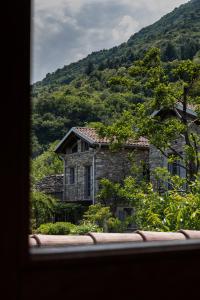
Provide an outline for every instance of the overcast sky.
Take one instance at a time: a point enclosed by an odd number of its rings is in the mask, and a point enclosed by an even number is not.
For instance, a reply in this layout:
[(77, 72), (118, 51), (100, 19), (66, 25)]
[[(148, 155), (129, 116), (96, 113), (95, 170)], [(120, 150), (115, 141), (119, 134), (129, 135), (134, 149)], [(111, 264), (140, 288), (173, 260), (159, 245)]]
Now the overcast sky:
[(32, 77), (31, 81), (35, 82), (44, 78), (46, 74), (71, 63), (83, 58), (92, 52), (113, 47), (127, 41), (131, 35), (138, 31), (143, 27), (151, 24), (170, 11), (181, 4), (188, 2), (188, 0), (33, 0), (32, 33)]

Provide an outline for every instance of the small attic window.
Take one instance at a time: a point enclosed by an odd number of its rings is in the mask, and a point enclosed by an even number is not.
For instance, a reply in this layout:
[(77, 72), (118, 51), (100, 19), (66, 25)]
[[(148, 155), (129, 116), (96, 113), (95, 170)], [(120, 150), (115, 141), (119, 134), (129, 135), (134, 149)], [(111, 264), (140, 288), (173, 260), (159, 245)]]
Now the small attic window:
[(77, 142), (72, 146), (71, 151), (73, 153), (79, 152), (78, 151), (78, 146)]
[(84, 152), (89, 150), (89, 144), (87, 142), (83, 141), (81, 143), (81, 152)]

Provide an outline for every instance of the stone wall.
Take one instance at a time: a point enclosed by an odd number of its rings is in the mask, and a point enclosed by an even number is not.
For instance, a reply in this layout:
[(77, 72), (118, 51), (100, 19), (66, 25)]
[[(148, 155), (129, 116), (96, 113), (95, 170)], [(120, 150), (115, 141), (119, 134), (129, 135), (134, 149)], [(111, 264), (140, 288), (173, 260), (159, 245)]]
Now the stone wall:
[(40, 181), (36, 184), (36, 189), (39, 191), (44, 192), (47, 194), (49, 194), (60, 200), (64, 199), (63, 198), (63, 182), (64, 174), (58, 174), (56, 175), (49, 175), (45, 177)]
[[(89, 151), (66, 154), (65, 159), (65, 167), (64, 190), (64, 200), (69, 201), (79, 201), (88, 200), (93, 201), (99, 189), (99, 183), (102, 178), (107, 178), (113, 181), (118, 182), (122, 181), (124, 177), (131, 174), (131, 165), (128, 156), (134, 150), (130, 149), (121, 150), (117, 152), (110, 152), (108, 148), (92, 149), (91, 147)], [(86, 197), (85, 192), (85, 166), (91, 166), (91, 193), (90, 197)], [(148, 160), (148, 149), (139, 149), (134, 151), (133, 156), (138, 163), (141, 160)], [(75, 168), (75, 180), (74, 184), (70, 184), (70, 168)]]
[[(160, 167), (168, 169), (168, 162), (166, 157), (155, 147), (151, 145), (150, 144), (149, 157), (150, 177), (150, 181), (151, 181), (155, 190), (159, 190), (160, 188), (160, 184), (155, 178), (154, 174), (154, 170), (159, 167)], [(182, 137), (174, 141), (173, 145), (172, 143), (172, 148), (174, 149), (184, 157), (184, 144), (185, 146), (184, 138)], [(184, 178), (186, 177), (186, 173), (185, 169), (180, 167), (180, 175), (183, 179)], [(173, 154), (172, 150), (169, 149), (165, 151), (167, 155), (168, 154)]]

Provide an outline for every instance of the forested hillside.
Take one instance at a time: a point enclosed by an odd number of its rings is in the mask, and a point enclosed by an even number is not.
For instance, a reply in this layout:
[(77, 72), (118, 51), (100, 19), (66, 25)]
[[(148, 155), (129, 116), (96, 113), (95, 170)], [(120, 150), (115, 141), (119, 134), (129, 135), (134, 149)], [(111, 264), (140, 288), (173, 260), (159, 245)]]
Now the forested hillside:
[(134, 104), (139, 102), (144, 101), (148, 98), (148, 93), (144, 96), (141, 86), (136, 84), (128, 88), (121, 86), (115, 86), (110, 84), (110, 79), (114, 76), (120, 76), (126, 73), (126, 68), (130, 66), (134, 61), (142, 57), (147, 49), (155, 46), (161, 48), (162, 59), (164, 66), (170, 70), (172, 64), (176, 64), (177, 60), (193, 59), (197, 61), (200, 59), (200, 0), (193, 0), (186, 4), (181, 6), (162, 18), (154, 24), (143, 29), (131, 37), (126, 43), (108, 50), (104, 50), (90, 54), (87, 58), (59, 69), (51, 74), (47, 74), (43, 80), (33, 85), (32, 90), (33, 111), (32, 120), (33, 157), (42, 152), (50, 143), (61, 138), (71, 126), (82, 126), (88, 123), (98, 121), (108, 122), (120, 115), (123, 110), (134, 110)]

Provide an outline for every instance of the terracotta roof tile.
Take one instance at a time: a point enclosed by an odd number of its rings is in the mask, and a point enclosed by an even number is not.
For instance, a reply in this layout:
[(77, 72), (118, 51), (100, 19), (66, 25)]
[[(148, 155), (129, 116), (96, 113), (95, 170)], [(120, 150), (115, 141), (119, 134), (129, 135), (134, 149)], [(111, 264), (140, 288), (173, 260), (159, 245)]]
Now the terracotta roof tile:
[(157, 241), (174, 240), (185, 240), (186, 238), (184, 234), (180, 232), (161, 232), (143, 231), (135, 231), (140, 235), (141, 235), (144, 241)]
[(97, 233), (92, 232), (87, 235), (91, 236), (94, 242), (94, 244), (100, 244), (115, 243), (119, 243), (136, 242), (142, 242), (143, 240), (143, 239), (139, 234), (135, 233)]
[[(95, 143), (104, 144), (109, 144), (109, 139), (100, 137), (97, 133), (96, 129), (95, 128), (79, 127), (75, 127), (75, 130), (82, 135), (91, 140)], [(149, 143), (147, 139), (143, 137), (140, 137), (138, 141), (130, 140), (126, 143), (126, 145), (131, 146), (148, 147), (149, 147)]]
[(180, 230), (180, 232), (184, 234), (187, 239), (200, 239), (200, 231), (194, 230)]
[[(38, 234), (34, 234), (29, 237), (29, 245), (33, 247), (35, 246), (39, 247), (54, 246), (72, 246), (89, 245), (93, 244), (93, 240), (90, 236), (86, 235), (82, 235), (78, 236), (79, 235), (48, 235)], [(36, 246), (35, 244), (36, 242)]]
[(128, 243), (149, 242), (158, 241), (162, 242), (162, 241), (194, 239), (200, 239), (200, 231), (190, 230), (181, 230), (178, 232), (162, 232), (140, 231), (136, 231), (132, 233), (90, 233), (84, 236), (80, 235), (74, 236), (67, 235), (63, 236), (59, 235), (49, 235), (35, 234), (29, 236), (29, 245), (32, 247), (62, 246), (91, 245), (99, 244)]

